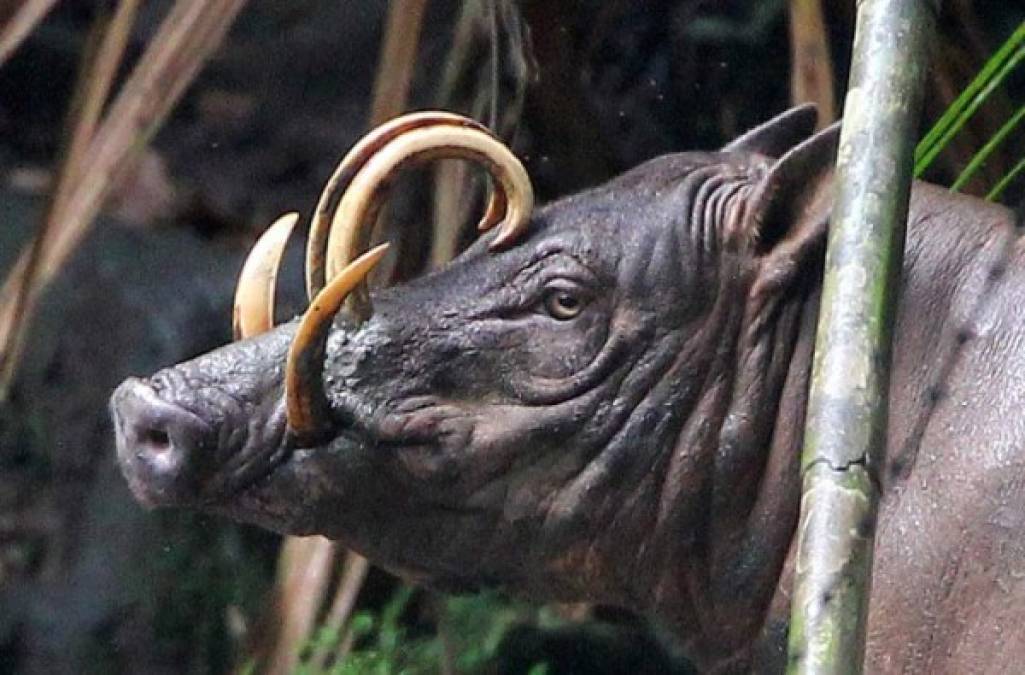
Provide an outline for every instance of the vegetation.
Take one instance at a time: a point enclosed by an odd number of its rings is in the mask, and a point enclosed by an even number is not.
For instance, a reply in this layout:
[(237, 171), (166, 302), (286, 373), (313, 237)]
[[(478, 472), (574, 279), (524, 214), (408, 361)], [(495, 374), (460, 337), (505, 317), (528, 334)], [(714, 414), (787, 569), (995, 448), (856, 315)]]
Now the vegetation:
[[(921, 176), (949, 144), (956, 134), (965, 128), (972, 116), (994, 91), (1005, 82), (1025, 56), (1025, 22), (1023, 22), (989, 58), (976, 76), (940, 117), (916, 146), (914, 172), (916, 176)], [(951, 190), (958, 190), (964, 186), (986, 160), (1017, 126), (1025, 115), (1025, 104), (989, 139), (985, 142), (960, 173), (951, 186)], [(1025, 156), (998, 181), (986, 195), (987, 200), (998, 200), (1015, 176), (1025, 167)]]
[[(492, 592), (463, 597), (433, 597), (433, 608), (441, 615), (436, 620), (445, 631), (436, 632), (410, 622), (411, 607), (417, 595), (428, 596), (421, 591), (405, 585), (398, 587), (385, 604), (377, 610), (367, 609), (355, 613), (345, 631), (322, 627), (302, 648), (300, 662), (294, 671), (295, 675), (426, 675), (440, 672), (483, 673), (493, 662), (502, 639), (511, 626), (518, 624), (535, 611), (525, 604), (510, 601)], [(536, 662), (526, 675), (548, 675), (548, 664)], [(250, 660), (241, 671), (246, 675), (259, 673), (259, 664)], [(543, 625), (559, 624), (559, 620), (541, 612)], [(328, 661), (324, 655), (333, 655)]]

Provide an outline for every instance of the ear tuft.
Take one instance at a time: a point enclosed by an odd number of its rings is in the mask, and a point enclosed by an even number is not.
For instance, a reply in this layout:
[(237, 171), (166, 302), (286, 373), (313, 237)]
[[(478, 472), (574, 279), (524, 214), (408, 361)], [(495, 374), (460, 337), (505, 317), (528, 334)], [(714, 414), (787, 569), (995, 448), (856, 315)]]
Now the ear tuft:
[(722, 148), (722, 152), (744, 152), (755, 153), (774, 158), (779, 157), (812, 134), (816, 126), (818, 115), (816, 107), (812, 104), (804, 104), (790, 109), (782, 113), (745, 133)]

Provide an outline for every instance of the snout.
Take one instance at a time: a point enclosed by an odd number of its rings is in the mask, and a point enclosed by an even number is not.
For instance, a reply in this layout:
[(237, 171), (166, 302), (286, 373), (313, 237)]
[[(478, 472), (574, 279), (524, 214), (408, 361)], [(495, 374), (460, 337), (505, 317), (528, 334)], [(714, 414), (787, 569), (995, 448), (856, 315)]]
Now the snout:
[(120, 465), (136, 498), (148, 505), (181, 504), (194, 500), (199, 493), (203, 482), (202, 467), (210, 462), (204, 460), (214, 449), (214, 430), (200, 418), (176, 404), (163, 400), (149, 383), (140, 379), (130, 378), (120, 385), (112, 396), (111, 406), (116, 432), (118, 457)]

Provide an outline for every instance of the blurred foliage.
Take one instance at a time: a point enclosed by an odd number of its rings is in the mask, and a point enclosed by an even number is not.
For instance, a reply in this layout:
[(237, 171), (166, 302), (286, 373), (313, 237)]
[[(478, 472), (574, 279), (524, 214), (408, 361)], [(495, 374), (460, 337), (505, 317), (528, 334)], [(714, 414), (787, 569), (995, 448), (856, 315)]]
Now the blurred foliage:
[[(684, 658), (670, 653), (640, 620), (618, 612), (598, 610), (588, 619), (570, 618), (555, 606), (538, 607), (491, 590), (470, 596), (442, 596), (399, 584), (381, 606), (362, 610), (353, 616), (350, 635), (322, 630), (305, 646), (303, 662), (293, 675), (456, 675), (619, 675), (627, 671), (634, 675), (692, 675), (696, 672)], [(332, 652), (347, 642), (356, 648), (333, 664), (317, 668), (310, 656), (324, 648)], [(249, 663), (246, 671), (253, 675), (259, 672), (258, 664)]]
[[(385, 604), (378, 609), (366, 609), (355, 613), (344, 632), (321, 628), (303, 649), (303, 657), (294, 675), (431, 675), (444, 672), (441, 663), (449, 663), (455, 672), (467, 674), (490, 672), (502, 641), (510, 629), (536, 613), (538, 626), (556, 626), (562, 623), (548, 612), (532, 610), (527, 604), (510, 600), (492, 592), (460, 597), (435, 597), (434, 610), (440, 615), (435, 620), (444, 627), (444, 635), (415, 619), (412, 606), (415, 596), (425, 596), (424, 591), (400, 584)], [(336, 663), (321, 667), (313, 663), (312, 655), (319, 652), (337, 653), (344, 643), (355, 644), (355, 649), (337, 659)], [(545, 663), (535, 663), (526, 671), (526, 675), (553, 675)], [(258, 664), (250, 661), (242, 670), (243, 674), (258, 673)]]
[[(149, 604), (147, 615), (155, 617), (152, 649), (164, 653), (179, 664), (181, 673), (228, 672), (237, 655), (231, 651), (239, 636), (230, 634), (231, 622), (227, 614), (254, 615), (267, 591), (273, 538), (251, 528), (215, 528), (209, 516), (193, 513), (179, 514), (159, 513), (167, 543), (155, 554), (154, 579), (157, 583), (146, 597)], [(254, 557), (251, 552), (254, 547), (263, 547), (267, 555)], [(188, 643), (181, 640), (182, 635), (192, 636)]]

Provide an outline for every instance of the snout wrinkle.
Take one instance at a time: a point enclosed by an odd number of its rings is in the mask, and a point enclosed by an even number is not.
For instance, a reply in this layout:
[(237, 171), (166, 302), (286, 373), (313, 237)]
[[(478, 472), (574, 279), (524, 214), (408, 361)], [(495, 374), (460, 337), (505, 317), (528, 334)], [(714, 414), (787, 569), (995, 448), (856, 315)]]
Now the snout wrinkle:
[(259, 482), (273, 472), (290, 457), (294, 448), (287, 435), (283, 402), (274, 401), (272, 410), (256, 424), (251, 414), (241, 415), (242, 407), (224, 405), (224, 397), (208, 392), (211, 419), (193, 411), (198, 402), (190, 399), (179, 403), (173, 391), (162, 385), (162, 380), (143, 380), (129, 377), (112, 395), (111, 406), (116, 434), (119, 465), (137, 499), (147, 506), (198, 506), (223, 501)]

